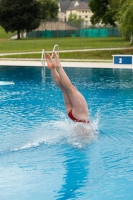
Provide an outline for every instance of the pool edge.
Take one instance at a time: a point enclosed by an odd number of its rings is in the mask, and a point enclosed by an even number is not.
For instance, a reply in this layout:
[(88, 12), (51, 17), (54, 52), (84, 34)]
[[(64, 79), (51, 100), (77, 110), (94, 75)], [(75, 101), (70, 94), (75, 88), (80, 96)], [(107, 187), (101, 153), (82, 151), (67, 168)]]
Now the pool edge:
[[(94, 68), (118, 68), (133, 69), (133, 65), (129, 65), (127, 64), (128, 65), (121, 64), (123, 65), (118, 64), (117, 66), (117, 64), (113, 64), (113, 60), (112, 62), (84, 62), (80, 61), (82, 62), (70, 62), (66, 61), (68, 62), (61, 62), (62, 66), (65, 67), (77, 67)], [(23, 61), (19, 60), (18, 62), (18, 60), (14, 61), (8, 60), (1, 60), (0, 62), (0, 66), (25, 66), (38, 67), (42, 67), (41, 61)]]

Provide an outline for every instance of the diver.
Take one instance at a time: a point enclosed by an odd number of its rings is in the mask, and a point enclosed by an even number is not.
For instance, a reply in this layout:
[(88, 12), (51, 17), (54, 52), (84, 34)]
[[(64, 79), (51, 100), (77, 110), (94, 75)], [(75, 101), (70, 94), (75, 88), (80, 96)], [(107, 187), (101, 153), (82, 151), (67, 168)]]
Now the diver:
[(81, 93), (73, 86), (70, 80), (62, 67), (58, 56), (56, 52), (53, 52), (54, 60), (52, 60), (52, 57), (48, 54), (46, 54), (47, 67), (50, 69), (51, 69), (53, 78), (58, 87), (61, 89), (63, 95), (67, 113), (68, 114), (69, 118), (75, 122), (90, 123), (89, 116), (88, 108), (87, 103), (85, 99)]

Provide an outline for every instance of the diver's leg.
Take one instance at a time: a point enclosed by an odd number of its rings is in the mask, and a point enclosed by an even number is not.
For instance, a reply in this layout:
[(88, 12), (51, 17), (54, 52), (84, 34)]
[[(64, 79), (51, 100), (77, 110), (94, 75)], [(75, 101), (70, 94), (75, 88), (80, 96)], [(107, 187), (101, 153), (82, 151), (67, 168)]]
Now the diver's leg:
[(83, 118), (87, 118), (88, 116), (88, 107), (85, 99), (81, 93), (73, 86), (70, 80), (62, 67), (57, 54), (55, 52), (54, 55), (55, 61), (54, 59), (53, 67), (56, 67), (58, 71), (60, 78), (61, 83), (66, 90), (69, 96), (72, 106), (72, 112), (75, 118), (81, 119)]
[(54, 81), (59, 88), (61, 89), (63, 96), (66, 108), (67, 112), (67, 113), (72, 109), (72, 105), (68, 94), (66, 90), (61, 83), (59, 74), (58, 73), (56, 69), (57, 68), (53, 68), (51, 69), (52, 73), (52, 74)]
[(57, 54), (54, 52), (53, 51), (54, 59), (55, 59), (52, 66), (55, 67), (56, 67), (57, 70), (59, 74), (60, 78), (60, 80), (63, 86), (67, 89), (69, 89), (69, 88), (74, 86), (72, 85), (70, 80), (62, 67)]
[(63, 86), (60, 80), (60, 77), (57, 71), (52, 62), (52, 57), (51, 59), (50, 55), (47, 54), (46, 57), (47, 65), (49, 69), (50, 67), (54, 81), (59, 88), (61, 89), (63, 96), (67, 112), (67, 113), (72, 109), (72, 105), (70, 99), (66, 90)]

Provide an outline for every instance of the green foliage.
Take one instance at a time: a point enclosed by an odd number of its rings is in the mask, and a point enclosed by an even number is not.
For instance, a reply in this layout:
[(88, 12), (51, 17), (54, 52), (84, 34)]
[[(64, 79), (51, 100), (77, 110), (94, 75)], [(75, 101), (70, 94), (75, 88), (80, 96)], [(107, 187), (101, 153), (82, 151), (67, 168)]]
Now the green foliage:
[(58, 4), (56, 1), (57, 0), (39, 0), (41, 4), (41, 19), (44, 19), (42, 20), (47, 19), (51, 19), (49, 18), (55, 19), (57, 18), (58, 10), (59, 9)]
[(112, 12), (112, 18), (115, 22), (116, 24), (117, 22), (117, 15), (120, 5), (120, 1), (124, 1), (122, 0), (116, 0), (118, 1), (114, 0), (109, 0), (110, 8), (110, 12)]
[(0, 5), (0, 24), (5, 30), (7, 32), (11, 31), (12, 32), (17, 31), (18, 35), (18, 40), (20, 37), (20, 32), (22, 32), (26, 30), (27, 32), (34, 29), (38, 27), (40, 22), (40, 4), (38, 1), (34, 0), (26, 1), (28, 0), (1, 0)]
[(115, 26), (117, 24), (121, 32), (126, 38), (130, 38), (131, 43), (133, 43), (133, 0), (90, 0), (89, 5), (91, 9), (94, 14), (92, 15), (91, 20), (92, 24), (96, 24), (100, 22), (106, 25), (111, 25)]
[(133, 41), (132, 42), (133, 30), (133, 1), (131, 0), (127, 0), (123, 2), (122, 0), (120, 3), (119, 11), (117, 16), (118, 16), (119, 25), (118, 26), (123, 35), (127, 38), (127, 37), (131, 37), (131, 44)]
[(116, 10), (112, 9), (111, 10), (110, 0), (90, 0), (89, 2), (89, 6), (91, 10), (93, 13), (92, 17), (91, 18), (91, 22), (93, 25), (99, 23), (101, 23), (107, 25), (111, 25), (115, 26), (116, 25), (115, 23), (115, 19), (114, 17), (116, 13)]
[(72, 12), (69, 16), (68, 21), (71, 25), (78, 27), (81, 27), (82, 23), (83, 23), (84, 19), (80, 18), (78, 18), (76, 14), (72, 14)]

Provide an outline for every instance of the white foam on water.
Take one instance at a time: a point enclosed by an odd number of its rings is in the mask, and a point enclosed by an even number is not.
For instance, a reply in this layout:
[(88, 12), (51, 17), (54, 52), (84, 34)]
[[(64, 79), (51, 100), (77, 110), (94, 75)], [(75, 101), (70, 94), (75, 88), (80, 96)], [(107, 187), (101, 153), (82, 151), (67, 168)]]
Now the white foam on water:
[(9, 85), (14, 85), (16, 83), (9, 81), (0, 81), (0, 86)]
[(48, 145), (65, 144), (70, 145), (77, 148), (83, 148), (86, 146), (87, 146), (93, 141), (97, 139), (98, 133), (97, 129), (98, 125), (98, 120), (92, 121), (90, 125), (86, 124), (72, 122), (67, 119), (63, 120), (65, 121), (52, 121), (42, 123), (41, 126), (37, 127), (36, 128), (33, 132), (32, 135), (33, 137), (28, 140), (30, 141), (21, 146), (13, 149), (10, 151), (15, 151), (33, 148), (35, 148), (41, 145)]

